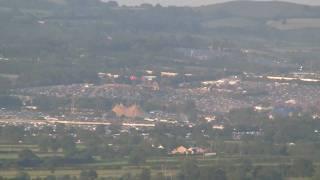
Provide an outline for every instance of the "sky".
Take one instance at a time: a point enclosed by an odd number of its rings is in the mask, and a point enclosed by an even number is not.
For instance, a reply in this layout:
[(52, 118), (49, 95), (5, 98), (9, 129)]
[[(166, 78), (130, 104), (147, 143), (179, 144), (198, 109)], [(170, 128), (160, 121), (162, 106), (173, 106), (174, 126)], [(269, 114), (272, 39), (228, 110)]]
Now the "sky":
[[(122, 4), (129, 5), (139, 5), (142, 3), (147, 3), (156, 4), (158, 3), (164, 6), (170, 5), (181, 6), (198, 6), (212, 4), (226, 2), (231, 0), (116, 0), (119, 4), (124, 5)], [(295, 3), (313, 5), (320, 5), (320, 0), (281, 0), (284, 1), (291, 2)], [(266, 1), (264, 0), (256, 0), (259, 1)], [(275, 1), (277, 0), (273, 0)]]

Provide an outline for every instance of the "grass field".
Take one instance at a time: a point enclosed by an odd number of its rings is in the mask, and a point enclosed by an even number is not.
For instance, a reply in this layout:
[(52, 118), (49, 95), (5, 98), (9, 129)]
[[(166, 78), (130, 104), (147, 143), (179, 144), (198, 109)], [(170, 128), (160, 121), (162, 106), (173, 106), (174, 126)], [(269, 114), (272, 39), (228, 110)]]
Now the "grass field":
[[(1, 175), (8, 178), (13, 177), (18, 173), (22, 171), (28, 173), (32, 178), (39, 177), (45, 177), (50, 175), (61, 176), (66, 175), (75, 176), (79, 176), (81, 170), (86, 169), (91, 169), (89, 168), (95, 169), (100, 177), (118, 177), (126, 173), (136, 174), (140, 172), (142, 168), (150, 168), (153, 175), (160, 172), (164, 172), (164, 167), (166, 167), (165, 173), (169, 176), (176, 174), (180, 165), (179, 158), (172, 158), (170, 163), (163, 163), (162, 160), (158, 162), (155, 159), (147, 162), (143, 165), (139, 166), (133, 166), (129, 165), (125, 162), (98, 163), (90, 164), (85, 164), (80, 166), (74, 167), (70, 167), (58, 168), (52, 171), (45, 169), (25, 169), (20, 171), (15, 169), (4, 170), (0, 170)], [(199, 160), (199, 166), (204, 166), (212, 164), (218, 159), (216, 158), (212, 159), (206, 160)], [(253, 166), (275, 166), (280, 164), (276, 162), (272, 163), (265, 163), (262, 162), (258, 163), (254, 163)], [(116, 164), (122, 166), (118, 169), (110, 169), (104, 165), (114, 165)], [(293, 179), (294, 180), (307, 180), (306, 178), (302, 179), (298, 178)], [(155, 163), (158, 165), (157, 168), (154, 168), (153, 163)], [(239, 165), (234, 163), (233, 165)]]
[[(30, 176), (34, 178), (37, 177), (45, 177), (49, 175), (61, 176), (66, 175), (75, 176), (79, 176), (81, 169), (75, 169), (73, 170), (56, 170), (53, 172), (52, 172), (49, 170), (30, 170), (24, 171), (22, 172), (27, 172)], [(134, 170), (97, 170), (99, 177), (117, 177), (121, 176), (121, 175), (129, 172), (133, 174), (136, 174), (140, 172), (139, 168)], [(9, 177), (8, 178), (16, 176), (16, 174), (20, 172), (21, 171), (14, 170), (10, 170), (8, 171), (0, 171), (0, 174), (5, 177)], [(153, 173), (157, 173), (157, 171), (153, 171)]]
[(281, 30), (293, 30), (297, 29), (316, 28), (320, 28), (320, 19), (318, 18), (296, 18), (294, 19), (290, 19), (273, 21), (268, 21), (267, 24), (268, 26)]
[(224, 18), (226, 19), (221, 19), (213, 20), (206, 22), (203, 23), (203, 26), (209, 28), (227, 28), (225, 27), (234, 28), (244, 28), (256, 26), (258, 23), (258, 22), (253, 20), (242, 18)]
[(33, 151), (37, 156), (42, 157), (63, 156), (63, 154), (61, 151), (55, 152), (40, 152), (40, 151), (37, 145), (21, 144), (14, 145), (6, 144), (0, 144), (0, 160), (12, 160), (18, 158), (18, 153), (24, 149), (29, 149)]
[[(128, 162), (127, 158), (123, 158), (111, 161), (103, 160), (99, 157), (94, 157), (96, 162), (87, 164), (67, 165), (64, 167), (55, 168), (54, 170), (44, 167), (17, 169), (0, 169), (0, 175), (9, 178), (15, 177), (20, 171), (27, 172), (32, 178), (39, 177), (45, 177), (50, 175), (61, 176), (65, 175), (78, 176), (83, 169), (95, 169), (100, 177), (118, 177), (126, 173), (136, 174), (141, 172), (141, 168), (150, 168), (153, 175), (154, 174), (165, 171), (166, 176), (172, 176), (176, 174), (183, 160), (191, 157), (197, 160), (199, 166), (203, 167), (221, 163), (235, 166), (240, 165), (242, 159), (250, 159), (254, 166), (277, 166), (281, 164), (292, 165), (292, 157), (284, 156), (274, 156), (264, 155), (255, 156), (233, 155), (224, 155), (205, 157), (200, 155), (192, 156), (186, 156), (180, 155), (182, 156), (153, 157), (149, 158), (145, 163), (139, 166), (131, 165)], [(19, 151), (27, 148), (35, 150), (36, 154), (41, 157), (48, 157), (56, 155), (64, 156), (62, 153), (55, 153), (51, 152), (45, 153), (40, 152), (36, 145), (18, 144), (20, 145), (9, 145), (5, 144), (0, 146), (0, 160), (12, 160), (17, 158)], [(309, 180), (307, 179), (301, 179), (298, 178), (289, 180)], [(315, 161), (315, 165), (319, 165), (318, 161)]]

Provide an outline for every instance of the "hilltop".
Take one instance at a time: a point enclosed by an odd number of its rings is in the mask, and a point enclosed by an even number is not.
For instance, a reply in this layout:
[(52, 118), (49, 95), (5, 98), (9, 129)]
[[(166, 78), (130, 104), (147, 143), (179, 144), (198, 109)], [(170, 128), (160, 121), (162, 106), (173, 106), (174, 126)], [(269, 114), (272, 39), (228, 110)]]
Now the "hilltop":
[[(320, 41), (320, 7), (281, 2), (261, 2), (243, 1), (231, 2), (194, 8), (188, 7), (168, 7), (145, 5), (134, 7), (120, 6), (115, 3), (103, 3), (97, 0), (31, 0), (27, 2), (22, 0), (1, 0), (0, 5), (0, 55), (1, 61), (0, 74), (11, 75), (18, 77), (13, 84), (17, 86), (32, 86), (65, 84), (100, 81), (97, 77), (98, 72), (109, 72), (130, 71), (136, 72), (155, 68), (159, 71), (167, 71), (186, 70), (190, 73), (207, 73), (211, 76), (213, 67), (219, 75), (221, 69), (229, 68), (232, 72), (270, 70), (289, 68), (270, 63), (270, 59), (274, 59), (280, 55), (271, 51), (269, 47), (280, 49), (292, 46), (305, 48), (318, 46)], [(247, 64), (248, 57), (243, 56), (240, 49), (261, 47), (258, 52), (264, 53), (253, 55), (252, 60), (263, 59), (252, 63)], [(303, 54), (301, 58), (316, 61), (319, 54)], [(282, 53), (280, 58), (291, 59), (291, 53)], [(195, 49), (195, 56), (190, 56), (191, 49)], [(220, 49), (233, 50), (221, 53)], [(214, 47), (209, 52), (208, 47)], [(301, 62), (300, 58), (294, 60)]]
[(249, 18), (286, 18), (309, 17), (320, 17), (320, 7), (316, 6), (311, 6), (292, 3), (286, 2), (281, 2), (267, 1), (263, 2), (249, 1), (233, 1), (231, 2), (199, 7), (195, 9), (207, 15), (216, 16), (233, 16)]

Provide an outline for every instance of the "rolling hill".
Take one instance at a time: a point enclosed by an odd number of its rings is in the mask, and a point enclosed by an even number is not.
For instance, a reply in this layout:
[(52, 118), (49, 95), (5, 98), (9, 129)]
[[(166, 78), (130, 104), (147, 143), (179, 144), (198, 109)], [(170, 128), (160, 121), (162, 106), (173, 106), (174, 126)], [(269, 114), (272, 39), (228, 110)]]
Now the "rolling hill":
[(320, 17), (320, 7), (314, 6), (303, 5), (285, 2), (266, 2), (244, 1), (235, 1), (213, 5), (199, 7), (195, 9), (207, 16), (229, 17), (233, 17), (233, 16), (237, 17), (254, 18), (265, 18), (269, 19), (276, 18), (301, 18)]

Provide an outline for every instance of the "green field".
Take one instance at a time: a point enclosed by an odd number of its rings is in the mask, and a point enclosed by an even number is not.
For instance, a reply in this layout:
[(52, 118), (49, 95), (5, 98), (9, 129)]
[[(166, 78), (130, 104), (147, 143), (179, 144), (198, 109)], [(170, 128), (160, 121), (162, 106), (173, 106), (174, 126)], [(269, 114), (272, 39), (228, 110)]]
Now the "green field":
[[(27, 172), (32, 178), (41, 177), (45, 177), (50, 175), (61, 176), (66, 175), (75, 176), (79, 176), (80, 172), (85, 169), (94, 169), (98, 173), (99, 177), (118, 177), (126, 173), (136, 174), (140, 173), (143, 168), (149, 168), (152, 174), (154, 175), (161, 172), (169, 176), (174, 176), (178, 171), (183, 160), (191, 158), (196, 159), (200, 167), (203, 167), (215, 165), (224, 165), (239, 166), (242, 159), (248, 159), (253, 162), (253, 166), (270, 167), (281, 165), (291, 165), (294, 157), (284, 156), (279, 156), (259, 155), (255, 156), (235, 155), (229, 155), (221, 154), (217, 156), (205, 157), (201, 155), (191, 156), (187, 156), (183, 155), (179, 156), (153, 157), (149, 158), (146, 162), (138, 166), (129, 164), (127, 158), (123, 158), (110, 161), (111, 160), (103, 160), (99, 157), (94, 157), (96, 161), (92, 163), (72, 165), (68, 165), (51, 169), (47, 167), (25, 168), (24, 169), (8, 168), (0, 169), (0, 175), (9, 178), (15, 177), (20, 172)], [(21, 144), (17, 145), (2, 144), (0, 147), (0, 160), (13, 160), (17, 158), (19, 151), (28, 148), (33, 149), (36, 154), (40, 157), (47, 157), (59, 155), (63, 157), (62, 153), (47, 152), (47, 153), (40, 152), (36, 145)], [(289, 180), (309, 180), (306, 178), (303, 179), (299, 178), (292, 178)], [(319, 167), (319, 161), (315, 160), (314, 164)]]
[(294, 30), (298, 29), (315, 28), (320, 28), (320, 19), (318, 18), (291, 18), (293, 19), (289, 19), (277, 20), (278, 21), (271, 20), (267, 22), (267, 25), (273, 28), (275, 28), (281, 30)]
[(208, 21), (202, 24), (204, 27), (209, 28), (244, 28), (253, 27), (260, 24), (259, 23), (259, 22), (254, 20), (242, 18), (223, 18), (225, 19), (220, 19)]

